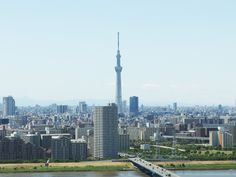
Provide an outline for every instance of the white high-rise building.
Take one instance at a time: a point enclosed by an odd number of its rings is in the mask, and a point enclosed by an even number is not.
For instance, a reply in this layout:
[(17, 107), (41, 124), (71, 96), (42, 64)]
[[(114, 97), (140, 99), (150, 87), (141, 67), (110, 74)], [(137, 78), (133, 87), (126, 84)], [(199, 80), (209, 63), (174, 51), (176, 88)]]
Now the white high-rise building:
[(94, 131), (94, 157), (97, 158), (116, 158), (118, 155), (118, 140), (119, 142), (118, 135), (118, 115), (117, 108), (116, 104), (112, 103), (107, 106), (99, 106), (94, 108), (93, 111)]
[(15, 115), (16, 108), (15, 105), (15, 101), (12, 96), (7, 96), (9, 97), (3, 97), (3, 116), (11, 116)]
[(209, 134), (209, 143), (211, 146), (215, 146), (215, 147), (220, 145), (219, 136), (218, 131), (210, 131)]

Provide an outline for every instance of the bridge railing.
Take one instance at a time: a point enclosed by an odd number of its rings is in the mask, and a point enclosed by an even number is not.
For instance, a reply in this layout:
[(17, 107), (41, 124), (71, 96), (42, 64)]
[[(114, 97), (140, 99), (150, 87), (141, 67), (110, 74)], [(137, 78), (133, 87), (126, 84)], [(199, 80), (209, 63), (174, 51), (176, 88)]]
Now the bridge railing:
[(159, 166), (153, 164), (140, 158), (129, 158), (129, 160), (133, 163), (138, 165), (145, 169), (154, 174), (156, 174), (162, 177), (179, 177), (178, 175), (168, 170), (166, 170), (166, 169)]

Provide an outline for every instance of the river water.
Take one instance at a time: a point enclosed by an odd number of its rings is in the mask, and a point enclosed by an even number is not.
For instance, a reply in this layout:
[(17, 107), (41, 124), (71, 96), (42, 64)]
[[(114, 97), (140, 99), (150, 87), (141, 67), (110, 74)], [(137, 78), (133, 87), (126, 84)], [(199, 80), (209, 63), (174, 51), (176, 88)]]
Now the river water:
[[(50, 173), (25, 173), (7, 174), (0, 174), (0, 177), (148, 177), (148, 176), (138, 171), (128, 171), (122, 172), (124, 171), (118, 172), (120, 171), (116, 172), (68, 172), (60, 173), (62, 172), (54, 173), (56, 172)], [(176, 173), (181, 177), (236, 177), (236, 170), (229, 170), (225, 171), (177, 171)]]
[(236, 170), (221, 170), (217, 171), (219, 170), (210, 171), (206, 170), (207, 171), (176, 171), (175, 173), (179, 175), (181, 177), (236, 177)]
[(116, 172), (62, 172), (64, 173), (59, 172), (47, 173), (49, 172), (43, 173), (24, 173), (0, 174), (0, 177), (148, 177), (148, 176), (138, 171), (118, 171)]

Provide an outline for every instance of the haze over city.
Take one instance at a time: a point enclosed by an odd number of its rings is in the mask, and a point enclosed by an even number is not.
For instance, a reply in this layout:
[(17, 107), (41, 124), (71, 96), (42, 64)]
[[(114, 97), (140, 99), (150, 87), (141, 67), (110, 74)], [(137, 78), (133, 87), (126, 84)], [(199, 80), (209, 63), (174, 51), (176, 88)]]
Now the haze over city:
[(73, 103), (79, 100), (92, 100), (98, 103), (114, 102), (115, 96), (115, 72), (117, 44), (117, 32), (120, 31), (120, 46), (122, 65), (122, 90), (123, 98), (127, 99), (132, 95), (138, 95), (141, 103), (152, 105), (166, 105), (176, 101), (180, 105), (193, 105), (197, 104), (206, 105), (218, 104), (233, 105), (236, 97), (236, 82), (234, 82), (236, 59), (235, 49), (236, 45), (236, 24), (232, 22), (236, 19), (235, 1), (200, 0), (196, 1), (148, 1), (104, 1), (70, 1), (66, 3), (62, 1), (31, 1), (23, 0), (18, 2), (4, 1), (0, 2), (0, 57), (1, 67), (0, 71), (1, 79), (0, 96), (11, 95), (15, 97), (18, 105), (37, 104), (35, 103), (49, 104), (55, 102), (62, 102)]

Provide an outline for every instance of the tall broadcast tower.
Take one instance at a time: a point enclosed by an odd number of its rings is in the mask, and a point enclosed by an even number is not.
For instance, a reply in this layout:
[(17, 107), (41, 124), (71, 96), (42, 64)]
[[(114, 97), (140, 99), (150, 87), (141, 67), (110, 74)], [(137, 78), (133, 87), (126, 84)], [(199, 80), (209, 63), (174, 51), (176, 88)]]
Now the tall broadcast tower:
[(122, 70), (120, 58), (121, 58), (119, 47), (119, 31), (118, 34), (118, 48), (116, 57), (117, 59), (117, 64), (115, 68), (116, 74), (116, 102), (118, 109), (118, 113), (122, 113), (123, 112), (122, 107), (122, 96), (121, 81), (121, 74)]

